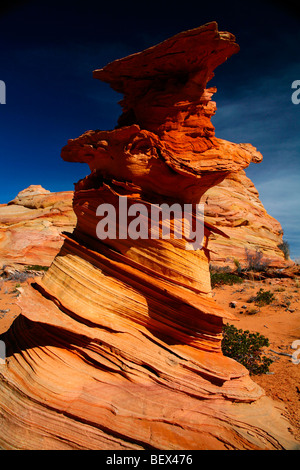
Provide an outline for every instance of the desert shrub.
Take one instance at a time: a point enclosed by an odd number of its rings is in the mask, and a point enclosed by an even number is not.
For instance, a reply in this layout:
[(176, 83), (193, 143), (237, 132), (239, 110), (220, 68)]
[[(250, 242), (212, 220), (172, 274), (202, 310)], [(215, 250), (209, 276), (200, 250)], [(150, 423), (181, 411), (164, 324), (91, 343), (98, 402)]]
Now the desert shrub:
[(290, 248), (289, 244), (286, 240), (282, 240), (282, 243), (279, 244), (278, 247), (283, 253), (284, 255), (284, 257), (287, 261), (290, 257)]
[(217, 266), (210, 264), (209, 267), (211, 273), (216, 273), (214, 272), (223, 273), (228, 273), (232, 272), (232, 269), (227, 265), (221, 266)]
[(256, 296), (255, 295), (251, 295), (246, 302), (249, 303), (255, 302), (256, 298)]
[(268, 266), (268, 260), (263, 260), (263, 253), (259, 250), (255, 250), (254, 252), (250, 252), (246, 247), (245, 251), (247, 263), (247, 268), (245, 269), (252, 271), (265, 271)]
[(47, 266), (33, 265), (27, 265), (21, 270), (11, 268), (8, 266), (3, 266), (1, 275), (0, 276), (4, 281), (17, 281), (21, 283), (25, 282), (28, 279), (34, 277), (34, 272), (41, 271), (46, 271), (49, 269)]
[(34, 265), (27, 265), (25, 268), (26, 271), (46, 271), (50, 268), (48, 266)]
[(264, 289), (260, 288), (260, 289), (257, 293), (254, 299), (255, 303), (259, 306), (269, 305), (271, 303), (275, 300), (274, 294), (270, 291), (265, 291)]
[(240, 264), (239, 260), (235, 258), (234, 261), (234, 263), (236, 267), (238, 274), (241, 274), (242, 270), (241, 264)]
[(8, 273), (2, 273), (1, 276), (2, 277), (4, 281), (9, 281), (13, 280), (14, 281), (18, 281), (21, 283), (25, 282), (29, 277), (31, 277), (29, 273), (24, 272), (16, 270)]
[(243, 281), (244, 280), (235, 274), (223, 272), (214, 272), (216, 273), (211, 273), (211, 284), (212, 288), (219, 285), (232, 285), (238, 283), (242, 283)]
[(12, 293), (17, 294), (19, 294), (18, 288), (22, 286), (21, 285), (20, 283), (17, 283), (12, 291)]
[(269, 339), (259, 333), (251, 333), (247, 330), (237, 329), (234, 325), (226, 324), (223, 329), (222, 350), (223, 354), (235, 360), (243, 365), (248, 369), (250, 374), (256, 375), (265, 373), (269, 371), (269, 366), (273, 361), (262, 354), (262, 348), (269, 345)]

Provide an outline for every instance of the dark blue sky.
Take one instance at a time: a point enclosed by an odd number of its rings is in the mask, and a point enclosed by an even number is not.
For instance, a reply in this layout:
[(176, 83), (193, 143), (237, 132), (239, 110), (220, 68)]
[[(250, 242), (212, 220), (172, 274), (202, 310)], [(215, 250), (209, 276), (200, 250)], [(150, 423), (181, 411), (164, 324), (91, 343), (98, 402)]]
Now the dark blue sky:
[(89, 129), (113, 129), (121, 112), (118, 101), (122, 98), (105, 84), (93, 79), (92, 71), (116, 59), (149, 47), (181, 31), (199, 26), (209, 21), (218, 21), (219, 29), (229, 31), (236, 35), (241, 50), (215, 71), (215, 76), (209, 85), (218, 87), (218, 92), (214, 97), (219, 111), (213, 119), (217, 136), (235, 142), (250, 142), (260, 150), (265, 160), (259, 165), (252, 164), (247, 171), (259, 191), (261, 200), (270, 214), (280, 221), (290, 245), (292, 258), (300, 258), (300, 237), (298, 233), (300, 218), (299, 190), (300, 184), (300, 105), (294, 105), (291, 100), (293, 80), (300, 80), (300, 21), (293, 6), (297, 2), (246, 1), (188, 1), (154, 0), (150, 2), (132, 1), (54, 1), (20, 2), (13, 7), (14, 2), (10, 1), (6, 10), (2, 7), (0, 18), (0, 46), (1, 50), (0, 77), (6, 84), (6, 105), (0, 105), (0, 149), (1, 155), (0, 202), (4, 203), (14, 198), (18, 192), (31, 184), (40, 184), (51, 191), (72, 190), (75, 182), (89, 173), (87, 166), (62, 162), (60, 151), (69, 138), (77, 137)]

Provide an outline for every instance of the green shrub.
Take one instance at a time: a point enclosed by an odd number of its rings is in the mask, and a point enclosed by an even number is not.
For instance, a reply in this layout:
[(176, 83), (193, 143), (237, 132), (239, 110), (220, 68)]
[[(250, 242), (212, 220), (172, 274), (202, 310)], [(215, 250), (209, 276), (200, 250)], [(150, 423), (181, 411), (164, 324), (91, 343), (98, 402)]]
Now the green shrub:
[(268, 305), (274, 301), (275, 299), (274, 294), (270, 291), (264, 291), (261, 287), (260, 289), (257, 293), (254, 299), (255, 303), (259, 306), (263, 306)]
[(223, 330), (222, 351), (224, 355), (230, 357), (243, 365), (248, 369), (250, 374), (255, 375), (265, 373), (269, 371), (269, 366), (273, 361), (262, 354), (262, 348), (269, 345), (269, 339), (259, 333), (251, 333), (247, 330), (238, 329), (234, 326), (229, 324), (225, 324)]
[(239, 260), (235, 258), (234, 261), (234, 263), (236, 267), (238, 274), (241, 274), (242, 270), (241, 264), (240, 264)]
[(213, 288), (218, 285), (232, 285), (238, 283), (242, 283), (243, 281), (244, 280), (235, 274), (222, 272), (214, 272), (216, 273), (211, 273), (211, 284), (212, 288)]
[(34, 265), (27, 265), (25, 269), (27, 271), (46, 271), (50, 268), (48, 266)]

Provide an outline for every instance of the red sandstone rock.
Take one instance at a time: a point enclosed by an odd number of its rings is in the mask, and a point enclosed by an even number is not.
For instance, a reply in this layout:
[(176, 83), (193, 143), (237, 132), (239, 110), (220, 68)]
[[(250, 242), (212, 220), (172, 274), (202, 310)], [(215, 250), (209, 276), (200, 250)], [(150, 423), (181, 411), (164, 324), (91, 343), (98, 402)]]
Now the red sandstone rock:
[(0, 265), (4, 265), (14, 263), (28, 265), (38, 265), (49, 266), (62, 245), (63, 241), (61, 234), (64, 231), (72, 231), (76, 223), (76, 218), (72, 206), (73, 192), (71, 191), (52, 193), (46, 190), (39, 185), (33, 185), (28, 188), (20, 192), (15, 199), (7, 204), (0, 207)]
[(203, 249), (186, 250), (186, 241), (173, 239), (111, 239), (100, 241), (95, 234), (97, 225), (96, 208), (101, 203), (111, 203), (118, 212), (118, 199), (127, 196), (129, 204), (140, 202), (149, 206), (160, 202), (198, 203), (206, 190), (220, 182), (232, 171), (239, 171), (261, 155), (250, 145), (228, 143), (215, 138), (209, 119), (212, 112), (211, 91), (204, 89), (215, 68), (238, 49), (232, 34), (219, 32), (215, 22), (193, 30), (182, 33), (142, 53), (118, 61), (95, 73), (97, 77), (107, 81), (124, 93), (123, 113), (119, 128), (112, 131), (90, 131), (69, 143), (62, 151), (64, 160), (88, 162), (92, 173), (75, 186), (74, 205), (77, 221), (73, 235), (65, 235), (65, 242), (44, 278), (33, 288), (24, 289), (19, 302), (22, 312), (5, 337), (9, 358), (8, 364), (1, 370), (0, 414), (5, 432), (0, 435), (0, 443), (3, 448), (53, 449), (287, 449), (296, 447), (281, 411), (250, 378), (246, 368), (221, 353), (223, 319), (231, 317), (211, 298), (207, 241), (211, 232), (219, 230), (206, 223)]

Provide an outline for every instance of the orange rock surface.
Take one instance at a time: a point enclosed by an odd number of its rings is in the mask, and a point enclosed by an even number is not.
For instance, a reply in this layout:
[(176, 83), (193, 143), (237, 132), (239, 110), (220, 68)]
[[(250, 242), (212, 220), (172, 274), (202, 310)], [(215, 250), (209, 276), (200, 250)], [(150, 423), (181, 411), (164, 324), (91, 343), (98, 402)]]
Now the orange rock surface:
[[(230, 174), (222, 182), (206, 191), (202, 199), (205, 204), (205, 220), (215, 227), (219, 227), (222, 233), (211, 233), (209, 238), (207, 247), (210, 252), (210, 260), (212, 265), (234, 267), (234, 260), (238, 260), (243, 267), (247, 264), (247, 249), (250, 254), (258, 250), (264, 254), (262, 261), (266, 262), (268, 266), (283, 267), (289, 264), (284, 258), (283, 252), (277, 247), (282, 241), (282, 228), (279, 222), (268, 214), (259, 198), (259, 194), (251, 180), (245, 176), (245, 171)], [(49, 266), (61, 248), (63, 242), (62, 231), (72, 232), (76, 224), (76, 217), (72, 207), (73, 197), (73, 191), (53, 193), (44, 189), (39, 185), (33, 185), (19, 193), (15, 199), (7, 204), (0, 204), (0, 265), (13, 264), (42, 265)]]
[(219, 233), (218, 228), (205, 224), (203, 249), (187, 250), (187, 240), (167, 238), (149, 239), (111, 238), (101, 241), (96, 235), (99, 218), (96, 214), (99, 204), (112, 204), (118, 214), (118, 202), (126, 196), (129, 205), (142, 202), (147, 207), (164, 202), (197, 204), (207, 189), (222, 181), (229, 172), (241, 170), (261, 156), (252, 146), (226, 142), (216, 138), (209, 120), (215, 106), (210, 100), (212, 91), (205, 89), (215, 67), (239, 49), (232, 34), (217, 31), (217, 23), (210, 23), (194, 30), (184, 32), (146, 51), (117, 61), (95, 72), (96, 77), (108, 82), (124, 94), (122, 118), (114, 131), (90, 131), (68, 143), (61, 153), (64, 160), (87, 162), (92, 172), (75, 186), (74, 202), (77, 224), (73, 234), (65, 235), (65, 242), (44, 278), (36, 283), (35, 288), (25, 287), (18, 301), (23, 311), (4, 337), (8, 353), (7, 363), (1, 368), (0, 413), (2, 429), (0, 444), (3, 448), (60, 449), (288, 449), (296, 447), (279, 406), (264, 396), (263, 390), (253, 382), (245, 368), (222, 354), (221, 347), (223, 320), (232, 318), (211, 297), (207, 238), (212, 231)]
[(30, 187), (20, 192), (15, 199), (7, 204), (0, 207), (0, 267), (9, 264), (38, 265), (49, 266), (58, 252), (62, 245), (63, 241), (61, 234), (64, 231), (72, 231), (76, 223), (76, 218), (72, 206), (73, 192), (71, 191), (52, 193), (46, 190), (39, 185), (31, 185)]
[(230, 173), (222, 182), (208, 190), (204, 196), (206, 221), (217, 227), (229, 236), (225, 237), (217, 234), (211, 234), (208, 245), (210, 252), (210, 258), (212, 266), (227, 266), (234, 267), (234, 260), (238, 261), (242, 267), (246, 267), (249, 261), (247, 251), (252, 256), (258, 251), (262, 253), (261, 263), (265, 263), (268, 266), (279, 268), (288, 266), (292, 262), (285, 259), (282, 251), (277, 247), (282, 243), (283, 231), (279, 222), (268, 214), (259, 198), (259, 193), (250, 179), (246, 175), (242, 169), (240, 172)]

